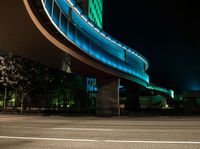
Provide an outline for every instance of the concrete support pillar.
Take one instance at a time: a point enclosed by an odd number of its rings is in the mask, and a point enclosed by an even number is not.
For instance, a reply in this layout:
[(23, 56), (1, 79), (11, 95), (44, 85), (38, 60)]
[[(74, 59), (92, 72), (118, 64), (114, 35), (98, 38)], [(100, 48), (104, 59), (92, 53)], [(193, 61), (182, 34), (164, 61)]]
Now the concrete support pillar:
[(140, 91), (139, 87), (128, 87), (127, 90), (127, 96), (126, 109), (128, 112), (132, 112), (140, 110), (140, 105), (139, 101)]
[(96, 107), (96, 114), (99, 115), (110, 115), (112, 116), (116, 115), (120, 115), (119, 102), (119, 91), (120, 79), (97, 79), (97, 90)]
[(163, 108), (167, 107), (167, 98), (164, 96), (162, 96), (162, 101), (161, 108)]

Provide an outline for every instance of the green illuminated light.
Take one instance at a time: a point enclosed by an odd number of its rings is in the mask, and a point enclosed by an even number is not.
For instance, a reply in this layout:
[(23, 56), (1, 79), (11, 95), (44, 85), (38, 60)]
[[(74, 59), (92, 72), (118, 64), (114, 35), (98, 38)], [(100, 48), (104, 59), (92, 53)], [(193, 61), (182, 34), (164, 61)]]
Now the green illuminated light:
[(103, 25), (102, 21), (103, 11), (103, 0), (89, 0), (88, 9), (88, 16), (95, 24), (101, 28), (102, 28), (102, 23)]

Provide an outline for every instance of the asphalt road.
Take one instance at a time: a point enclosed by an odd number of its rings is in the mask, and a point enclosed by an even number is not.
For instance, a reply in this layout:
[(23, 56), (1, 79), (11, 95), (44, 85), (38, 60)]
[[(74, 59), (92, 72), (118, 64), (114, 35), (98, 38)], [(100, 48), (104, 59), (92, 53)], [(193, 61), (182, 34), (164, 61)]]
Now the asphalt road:
[(79, 117), (43, 116), (32, 116), (10, 115), (0, 114), (0, 149), (60, 149), (64, 148), (71, 149), (200, 149), (200, 117), (115, 117), (109, 118), (87, 117)]

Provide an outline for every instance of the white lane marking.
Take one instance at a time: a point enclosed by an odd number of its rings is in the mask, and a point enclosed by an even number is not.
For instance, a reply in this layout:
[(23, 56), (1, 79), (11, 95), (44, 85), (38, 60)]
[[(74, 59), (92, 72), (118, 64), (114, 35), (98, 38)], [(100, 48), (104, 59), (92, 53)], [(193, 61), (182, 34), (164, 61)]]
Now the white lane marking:
[(153, 144), (200, 144), (200, 142), (190, 141), (138, 141), (124, 140), (104, 140), (105, 142), (114, 143), (138, 143)]
[(52, 128), (50, 129), (63, 130), (68, 130), (81, 131), (114, 131), (114, 129), (108, 129), (94, 128)]
[(54, 141), (68, 141), (83, 142), (96, 142), (99, 140), (89, 139), (74, 139), (60, 138), (48, 138), (34, 137), (24, 137), (10, 136), (0, 136), (0, 138), (5, 139), (14, 139), (29, 140), (39, 140)]
[(104, 140), (88, 139), (75, 139), (59, 138), (49, 138), (33, 137), (25, 137), (9, 136), (0, 136), (0, 139), (13, 139), (30, 140), (38, 140), (55, 141), (63, 141), (80, 142), (98, 142), (115, 143), (137, 143), (154, 144), (200, 144), (200, 142), (188, 141), (139, 141), (123, 140)]

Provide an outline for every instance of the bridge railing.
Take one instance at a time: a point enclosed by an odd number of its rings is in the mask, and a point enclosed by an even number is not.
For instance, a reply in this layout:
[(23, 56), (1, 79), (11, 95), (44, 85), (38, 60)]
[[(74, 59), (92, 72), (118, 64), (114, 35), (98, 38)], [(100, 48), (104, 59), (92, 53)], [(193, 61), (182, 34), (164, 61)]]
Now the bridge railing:
[(147, 87), (148, 89), (158, 91), (164, 93), (168, 95), (172, 98), (174, 98), (174, 91), (169, 89), (164, 88), (153, 84), (149, 84)]
[(144, 57), (134, 50), (119, 42), (104, 32), (99, 28), (92, 23), (83, 13), (77, 5), (71, 0), (41, 0), (44, 8), (51, 22), (60, 33), (67, 39), (73, 43), (77, 46), (82, 50), (94, 58), (103, 63), (111, 67), (123, 72), (130, 74), (144, 82), (149, 83), (149, 78), (145, 71), (148, 67), (148, 62)]

